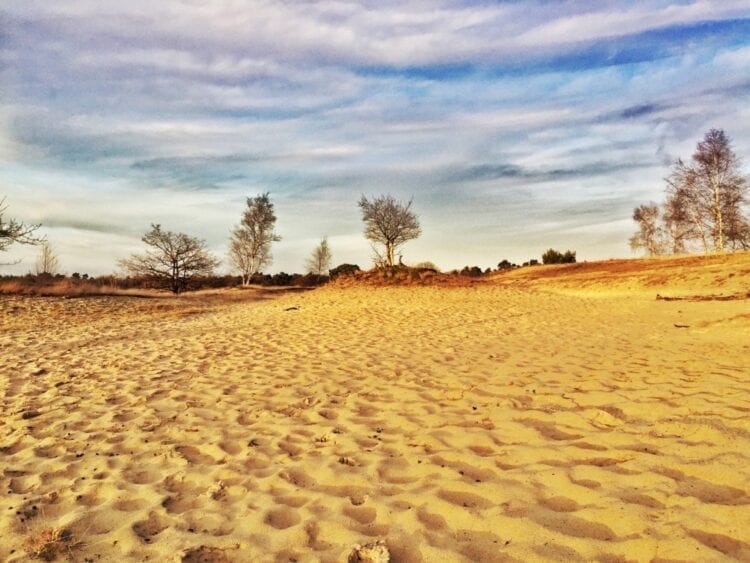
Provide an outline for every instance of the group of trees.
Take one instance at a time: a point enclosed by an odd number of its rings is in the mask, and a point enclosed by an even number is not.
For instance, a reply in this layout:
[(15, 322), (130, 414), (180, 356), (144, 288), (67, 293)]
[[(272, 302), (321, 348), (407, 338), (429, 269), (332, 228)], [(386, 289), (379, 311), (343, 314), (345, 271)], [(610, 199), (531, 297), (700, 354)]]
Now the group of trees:
[(741, 172), (741, 162), (732, 149), (730, 140), (723, 130), (711, 129), (698, 144), (689, 162), (677, 159), (666, 182), (666, 198), (661, 208), (655, 202), (635, 207), (633, 218), (639, 228), (629, 241), (633, 250), (643, 249), (648, 255), (686, 252), (697, 246), (705, 253), (750, 249), (750, 223), (743, 209), (748, 202), (748, 182)]
[[(208, 251), (205, 241), (182, 233), (165, 230), (158, 224), (152, 224), (150, 230), (141, 238), (147, 247), (145, 253), (138, 253), (119, 261), (119, 265), (133, 278), (148, 280), (177, 294), (187, 289), (190, 285), (213, 276), (220, 261)], [(272, 262), (271, 244), (282, 239), (275, 232), (276, 214), (268, 192), (246, 200), (246, 206), (239, 224), (232, 229), (229, 243), (228, 258), (233, 269), (238, 272), (243, 286), (268, 281), (260, 272)], [(391, 269), (402, 265), (401, 254), (397, 252), (405, 243), (418, 237), (421, 233), (419, 221), (411, 207), (412, 201), (400, 202), (390, 195), (369, 198), (362, 196), (358, 203), (365, 227), (364, 234), (372, 245), (376, 267)], [(0, 201), (0, 250), (4, 250), (10, 243), (41, 244), (41, 250), (37, 265), (37, 274), (53, 275), (59, 267), (58, 259), (46, 239), (33, 237), (38, 225), (27, 225), (12, 220), (3, 224), (2, 213), (5, 209)], [(333, 277), (358, 271), (358, 266), (347, 264), (331, 269), (332, 254), (327, 237), (323, 237), (312, 253), (306, 264), (309, 275), (317, 279), (327, 275)], [(544, 263), (575, 262), (575, 254), (569, 251), (563, 254), (551, 249), (543, 256)], [(478, 267), (467, 267), (455, 275), (477, 276), (485, 273)], [(437, 267), (431, 263), (421, 263), (418, 268), (438, 271)], [(516, 266), (504, 261), (499, 264), (499, 269)], [(295, 277), (283, 273), (284, 280)]]
[[(204, 240), (182, 233), (165, 230), (158, 224), (152, 224), (150, 229), (141, 239), (147, 246), (145, 253), (138, 253), (119, 261), (119, 265), (132, 276), (156, 280), (175, 294), (186, 290), (194, 278), (212, 275), (220, 261), (208, 251)], [(272, 261), (271, 244), (282, 239), (275, 232), (276, 215), (268, 192), (246, 200), (247, 205), (240, 222), (231, 232), (228, 255), (230, 264), (241, 275), (241, 283), (246, 286)], [(411, 209), (411, 201), (402, 204), (390, 196), (381, 196), (369, 199), (363, 195), (358, 203), (365, 226), (365, 235), (373, 244), (377, 265), (393, 267), (396, 250), (406, 242), (418, 237), (421, 231), (417, 217)], [(29, 225), (12, 219), (4, 220), (5, 205), (4, 199), (0, 201), (0, 251), (5, 251), (12, 243), (42, 245), (36, 268), (36, 274), (55, 274), (59, 266), (59, 261), (50, 244), (35, 234), (40, 225)], [(312, 253), (306, 264), (309, 273), (318, 277), (326, 275), (331, 267), (332, 254), (327, 237), (323, 237)], [(381, 244), (384, 249), (378, 249), (375, 244)]]
[[(651, 255), (685, 252), (689, 247), (699, 245), (705, 252), (750, 249), (750, 222), (743, 212), (747, 199), (748, 181), (740, 172), (740, 162), (731, 147), (731, 142), (722, 130), (711, 129), (699, 143), (689, 163), (677, 160), (667, 181), (666, 198), (661, 208), (654, 203), (641, 205), (634, 210), (633, 217), (639, 228), (629, 241), (633, 250), (642, 249)], [(152, 224), (151, 229), (141, 238), (148, 248), (145, 252), (120, 261), (120, 265), (133, 276), (159, 280), (175, 294), (184, 291), (194, 277), (211, 275), (220, 262), (207, 249), (204, 241), (186, 234), (163, 230), (159, 224)], [(372, 243), (376, 267), (391, 268), (402, 263), (398, 250), (407, 242), (421, 236), (420, 222), (411, 208), (412, 201), (400, 202), (390, 195), (369, 198), (362, 196), (358, 203), (364, 225), (364, 236)], [(240, 222), (231, 232), (228, 255), (231, 266), (240, 274), (242, 284), (247, 285), (272, 261), (271, 244), (282, 240), (275, 232), (276, 215), (268, 192), (248, 199)], [(3, 198), (0, 202), (0, 252), (13, 243), (43, 245), (36, 272), (53, 274), (60, 264), (46, 239), (35, 236), (39, 225), (30, 225), (11, 219), (3, 220), (6, 209)], [(327, 237), (323, 237), (307, 261), (308, 272), (321, 277), (330, 271), (332, 255)], [(576, 262), (575, 252), (549, 249), (542, 257), (544, 264)], [(499, 270), (516, 266), (505, 261), (498, 264)]]
[[(219, 262), (206, 248), (203, 240), (181, 233), (163, 230), (159, 224), (152, 224), (151, 230), (142, 237), (143, 242), (150, 248), (145, 252), (120, 261), (120, 266), (134, 276), (163, 280), (166, 286), (175, 294), (184, 291), (193, 277), (210, 275)], [(247, 206), (238, 225), (232, 231), (228, 251), (230, 265), (240, 273), (243, 286), (247, 286), (262, 270), (272, 262), (271, 244), (282, 239), (275, 232), (276, 215), (268, 192), (246, 200)], [(365, 235), (373, 244), (377, 265), (393, 267), (396, 249), (406, 242), (420, 236), (419, 220), (411, 209), (411, 201), (405, 204), (397, 201), (391, 196), (382, 196), (370, 199), (363, 196), (358, 203), (365, 226)], [(332, 256), (327, 237), (323, 237), (312, 253), (306, 264), (309, 273), (319, 277), (327, 274), (331, 266)], [(383, 250), (377, 249), (376, 244), (383, 244)]]

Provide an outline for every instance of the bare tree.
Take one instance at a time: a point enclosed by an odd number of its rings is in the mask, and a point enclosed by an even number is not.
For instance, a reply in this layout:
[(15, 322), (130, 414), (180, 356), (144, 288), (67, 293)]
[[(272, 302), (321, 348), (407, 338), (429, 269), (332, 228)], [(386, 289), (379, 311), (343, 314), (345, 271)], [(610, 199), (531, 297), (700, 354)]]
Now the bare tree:
[(700, 201), (704, 206), (711, 221), (710, 226), (714, 249), (722, 253), (727, 247), (727, 219), (734, 215), (741, 215), (741, 205), (746, 201), (747, 180), (740, 172), (740, 161), (732, 149), (730, 140), (725, 134), (723, 130), (711, 129), (698, 144), (696, 150), (692, 156), (693, 164), (692, 168)]
[(44, 241), (41, 246), (39, 257), (38, 256), (36, 267), (36, 274), (38, 275), (42, 274), (53, 275), (57, 273), (59, 266), (59, 260), (50, 243), (46, 241)]
[(699, 240), (705, 254), (710, 251), (709, 237), (711, 219), (705, 194), (699, 188), (697, 176), (694, 169), (679, 159), (674, 164), (671, 174), (667, 179), (667, 207), (675, 210), (677, 214), (685, 223), (683, 227), (685, 231), (684, 241), (694, 239)]
[(739, 207), (729, 209), (731, 210), (726, 214), (724, 223), (725, 227), (725, 232), (727, 244), (731, 250), (750, 250), (750, 221), (744, 216), (743, 216)]
[(0, 251), (6, 251), (9, 246), (14, 243), (32, 245), (41, 244), (45, 239), (33, 235), (40, 226), (39, 224), (29, 225), (11, 218), (6, 221), (3, 217), (7, 208), (7, 203), (6, 205), (4, 196), (0, 201)]
[(668, 193), (667, 197), (663, 205), (662, 220), (665, 239), (665, 249), (673, 254), (679, 254), (687, 251), (687, 245), (689, 241), (696, 238), (697, 229), (691, 220), (687, 203), (684, 197), (674, 194)]
[(326, 275), (331, 266), (332, 256), (330, 248), (326, 237), (323, 237), (318, 245), (316, 246), (307, 262), (307, 266), (308, 272), (317, 275)]
[[(364, 236), (373, 243), (376, 259), (376, 264), (393, 268), (396, 249), (410, 240), (418, 238), (421, 233), (419, 222), (415, 213), (411, 209), (412, 200), (406, 203), (399, 202), (389, 195), (382, 195), (369, 200), (363, 195), (358, 203), (365, 226)], [(380, 254), (375, 244), (383, 244), (384, 252)]]
[(152, 229), (141, 238), (150, 248), (145, 254), (134, 254), (130, 258), (119, 261), (121, 266), (134, 276), (150, 278), (177, 294), (187, 289), (190, 281), (197, 276), (212, 274), (219, 261), (206, 250), (204, 241), (185, 234), (162, 230), (159, 224), (151, 224)]
[(664, 249), (663, 240), (663, 232), (659, 224), (659, 207), (654, 203), (641, 205), (634, 209), (633, 220), (638, 224), (638, 231), (630, 238), (630, 245), (633, 250), (645, 249), (648, 255), (652, 256), (662, 254)]
[(665, 225), (672, 239), (673, 251), (681, 251), (689, 240), (698, 240), (706, 253), (712, 250), (722, 252), (728, 248), (736, 249), (745, 247), (747, 237), (746, 230), (747, 220), (743, 214), (743, 207), (747, 202), (747, 180), (741, 173), (739, 159), (731, 148), (731, 141), (722, 130), (711, 129), (698, 144), (689, 164), (677, 159), (667, 180), (667, 197), (664, 216)]
[(274, 206), (270, 199), (268, 192), (252, 198), (247, 198), (247, 207), (239, 225), (233, 229), (229, 249), (229, 259), (232, 266), (240, 272), (243, 286), (248, 285), (253, 275), (261, 271), (263, 267), (271, 264), (272, 260), (270, 249), (273, 242), (282, 240), (274, 231), (276, 219), (274, 212)]
[(733, 251), (750, 249), (750, 220), (743, 213), (743, 206), (747, 201), (744, 190), (742, 188), (725, 191), (723, 218), (724, 236), (726, 248)]

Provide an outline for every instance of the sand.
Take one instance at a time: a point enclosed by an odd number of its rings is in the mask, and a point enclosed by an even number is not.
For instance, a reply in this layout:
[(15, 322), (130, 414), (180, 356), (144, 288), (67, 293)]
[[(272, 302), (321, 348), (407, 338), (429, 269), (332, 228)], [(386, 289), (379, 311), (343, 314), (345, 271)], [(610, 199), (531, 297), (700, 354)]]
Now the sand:
[[(105, 297), (82, 299), (0, 297), (0, 486), (0, 561), (28, 561), (31, 552), (78, 561), (346, 561), (354, 546), (382, 540), (393, 561), (695, 561), (750, 560), (750, 300), (657, 302), (655, 287), (641, 284), (642, 291), (607, 292), (607, 280), (574, 295), (504, 279), (465, 288), (324, 288), (256, 303), (230, 302), (197, 308), (189, 302)], [(55, 549), (39, 550), (40, 538)]]

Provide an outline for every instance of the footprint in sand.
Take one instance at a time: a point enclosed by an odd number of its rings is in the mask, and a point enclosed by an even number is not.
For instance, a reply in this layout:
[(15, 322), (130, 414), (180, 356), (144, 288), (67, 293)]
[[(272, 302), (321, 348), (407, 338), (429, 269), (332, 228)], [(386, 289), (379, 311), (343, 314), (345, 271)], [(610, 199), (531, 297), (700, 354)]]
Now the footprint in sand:
[(265, 523), (276, 529), (285, 529), (293, 526), (301, 522), (301, 518), (298, 512), (288, 507), (280, 507), (269, 510), (266, 514), (264, 520)]
[(132, 529), (139, 538), (146, 543), (150, 543), (153, 537), (157, 535), (167, 528), (171, 523), (168, 519), (153, 512), (152, 511), (147, 519), (136, 522), (132, 525)]

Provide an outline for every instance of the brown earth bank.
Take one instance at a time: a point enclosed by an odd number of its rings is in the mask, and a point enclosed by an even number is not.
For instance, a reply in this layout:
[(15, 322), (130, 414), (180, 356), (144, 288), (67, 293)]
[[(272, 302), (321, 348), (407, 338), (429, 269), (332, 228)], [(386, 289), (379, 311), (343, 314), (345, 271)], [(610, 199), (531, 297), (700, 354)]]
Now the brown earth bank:
[(528, 268), (464, 287), (331, 287), (261, 299), (139, 299), (109, 296), (80, 299), (0, 297), (0, 560), (52, 559), (82, 561), (346, 561), (355, 547), (381, 541), (393, 561), (715, 561), (750, 558), (750, 301), (656, 301), (655, 295), (735, 294), (749, 288), (748, 254), (706, 259), (698, 257)]

